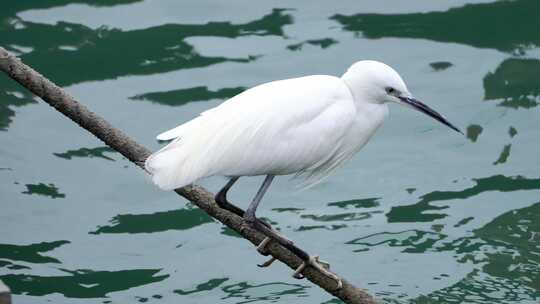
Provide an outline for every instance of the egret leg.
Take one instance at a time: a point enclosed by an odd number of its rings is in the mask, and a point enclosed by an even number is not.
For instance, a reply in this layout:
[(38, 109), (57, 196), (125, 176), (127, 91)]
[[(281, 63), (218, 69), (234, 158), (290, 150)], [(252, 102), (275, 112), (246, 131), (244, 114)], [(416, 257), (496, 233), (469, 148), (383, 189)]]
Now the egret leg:
[[(268, 242), (272, 239), (278, 242), (278, 243), (292, 252), (303, 260), (302, 264), (298, 267), (293, 275), (294, 278), (301, 279), (305, 277), (301, 274), (307, 265), (316, 268), (330, 278), (336, 281), (337, 289), (341, 289), (342, 285), (341, 279), (331, 272), (329, 270), (330, 265), (326, 262), (320, 261), (318, 256), (311, 257), (308, 253), (294, 245), (292, 241), (281, 235), (274, 230), (262, 224), (256, 217), (256, 211), (260, 202), (270, 185), (274, 177), (273, 175), (267, 175), (252, 202), (249, 206), (244, 215), (245, 222), (267, 236), (256, 249), (265, 255), (264, 248)], [(274, 256), (271, 259), (264, 263), (259, 265), (261, 267), (269, 267), (275, 260)]]
[(241, 217), (243, 217), (245, 212), (242, 209), (231, 203), (227, 201), (227, 193), (229, 190), (239, 178), (240, 177), (232, 177), (222, 189), (216, 194), (215, 199), (216, 202), (220, 208), (227, 210)]
[[(245, 211), (239, 207), (231, 203), (227, 199), (227, 194), (231, 187), (235, 184), (239, 177), (232, 177), (222, 189), (216, 194), (215, 199), (216, 202), (220, 208), (227, 210), (241, 217), (244, 217)], [(262, 224), (267, 227), (271, 229), (271, 225), (261, 220), (257, 220)]]
[(257, 192), (253, 200), (246, 211), (244, 215), (244, 219), (247, 223), (252, 224), (254, 224), (256, 220), (256, 211), (261, 200), (264, 195), (268, 189), (272, 181), (273, 181), (274, 175), (267, 175), (261, 186)]
[[(309, 260), (309, 255), (304, 251), (297, 247), (293, 245), (293, 242), (288, 239), (269, 227), (262, 225), (256, 216), (256, 211), (263, 197), (270, 185), (274, 177), (273, 175), (267, 175), (263, 183), (259, 189), (251, 204), (249, 206), (244, 215), (244, 219), (247, 224), (252, 227), (258, 230), (262, 233), (267, 236), (267, 239), (263, 240), (264, 247), (268, 242), (269, 238), (274, 240), (283, 246), (291, 251), (304, 260)], [(260, 253), (264, 249), (259, 246), (258, 250)]]

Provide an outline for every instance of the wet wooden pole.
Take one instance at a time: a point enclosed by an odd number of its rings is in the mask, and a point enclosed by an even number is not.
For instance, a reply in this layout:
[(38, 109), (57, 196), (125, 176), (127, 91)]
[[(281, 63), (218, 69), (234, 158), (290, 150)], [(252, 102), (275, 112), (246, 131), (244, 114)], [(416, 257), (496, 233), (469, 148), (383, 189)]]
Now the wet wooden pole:
[[(42, 99), (47, 103), (101, 140), (110, 147), (118, 152), (144, 170), (144, 161), (151, 153), (148, 149), (139, 144), (101, 117), (76, 100), (65, 91), (30, 67), (21, 62), (18, 58), (0, 47), (0, 70)], [(174, 190), (178, 194), (187, 199), (214, 218), (238, 233), (256, 246), (266, 237), (261, 233), (245, 226), (241, 217), (226, 210), (219, 208), (214, 199), (214, 194), (196, 184)], [(342, 288), (336, 290), (336, 282), (315, 268), (308, 266), (303, 272), (304, 276), (309, 280), (346, 303), (367, 304), (377, 303), (375, 299), (366, 291), (353, 285), (341, 276)], [(270, 255), (293, 269), (297, 268), (303, 261), (290, 251), (274, 242), (270, 242), (267, 248)]]
[(11, 293), (9, 288), (0, 280), (0, 304), (11, 304)]

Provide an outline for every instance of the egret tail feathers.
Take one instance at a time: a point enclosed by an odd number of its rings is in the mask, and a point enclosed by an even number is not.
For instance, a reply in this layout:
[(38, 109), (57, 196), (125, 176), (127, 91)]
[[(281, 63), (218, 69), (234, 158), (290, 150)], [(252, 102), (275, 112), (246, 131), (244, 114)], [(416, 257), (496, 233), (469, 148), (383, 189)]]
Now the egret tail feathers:
[(173, 190), (190, 184), (202, 177), (201, 172), (193, 169), (189, 164), (189, 160), (186, 153), (185, 149), (182, 149), (182, 145), (177, 141), (172, 143), (160, 150), (149, 156), (145, 163), (145, 168), (152, 176), (153, 183), (163, 190)]

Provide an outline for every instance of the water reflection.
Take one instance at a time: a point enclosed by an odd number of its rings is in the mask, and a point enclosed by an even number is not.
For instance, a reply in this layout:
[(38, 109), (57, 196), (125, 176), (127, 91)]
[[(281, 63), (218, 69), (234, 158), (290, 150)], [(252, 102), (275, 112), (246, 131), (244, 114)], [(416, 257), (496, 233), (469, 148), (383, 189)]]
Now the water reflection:
[(36, 296), (41, 296), (56, 293), (60, 293), (66, 297), (77, 298), (90, 298), (105, 297), (108, 293), (125, 290), (135, 287), (162, 281), (169, 277), (169, 275), (157, 275), (162, 269), (141, 269), (112, 271), (72, 270), (59, 269), (68, 274), (63, 276), (42, 276), (22, 274), (11, 274), (0, 276), (4, 283), (10, 287), (13, 294), (24, 294)]
[(218, 287), (224, 283), (225, 282), (229, 280), (228, 278), (218, 278), (214, 279), (210, 279), (209, 281), (202, 283), (198, 285), (193, 289), (191, 290), (185, 290), (179, 289), (173, 291), (176, 293), (182, 295), (186, 295), (200, 292), (212, 290)]
[(344, 29), (355, 32), (362, 32), (365, 37), (370, 38), (396, 37), (405, 38), (418, 38), (444, 42), (460, 43), (480, 48), (491, 48), (507, 52), (516, 52), (520, 53), (529, 48), (540, 45), (540, 35), (536, 32), (540, 25), (540, 19), (535, 15), (540, 8), (540, 2), (533, 0), (518, 0), (516, 1), (501, 1), (479, 4), (470, 4), (457, 8), (453, 8), (443, 12), (414, 13), (402, 14), (372, 14), (336, 15), (331, 18), (342, 24)]
[(500, 154), (498, 159), (492, 164), (496, 165), (506, 163), (506, 160), (507, 162), (509, 155), (510, 157), (511, 144), (510, 144), (503, 146), (503, 149)]
[(325, 49), (333, 45), (338, 43), (338, 41), (334, 39), (330, 38), (322, 38), (324, 39), (319, 39), (307, 40), (304, 42), (294, 44), (287, 46), (288, 49), (293, 51), (297, 51), (302, 50), (302, 49), (305, 45), (309, 45), (318, 46), (323, 49)]
[(69, 150), (65, 152), (61, 153), (53, 153), (55, 156), (69, 160), (76, 157), (89, 158), (100, 158), (112, 161), (114, 161), (114, 159), (105, 155), (104, 153), (113, 153), (115, 152), (112, 148), (103, 146), (105, 147), (87, 148), (82, 148), (74, 150)]
[[(324, 214), (303, 214), (299, 216), (303, 219), (308, 219), (319, 223), (315, 225), (308, 225), (304, 224), (299, 226), (295, 231), (304, 231), (316, 229), (336, 230), (344, 228), (348, 226), (345, 222), (352, 222), (364, 220), (371, 218), (373, 215), (382, 213), (384, 211), (378, 210), (367, 210), (369, 211), (355, 212), (342, 212), (334, 213), (328, 212)], [(330, 207), (336, 207), (340, 209), (352, 210), (355, 209), (367, 209), (379, 206), (379, 198), (366, 198), (364, 199), (357, 199), (335, 202), (333, 202), (326, 204)], [(281, 208), (281, 212), (286, 211), (298, 212), (304, 209), (286, 208)]]
[(292, 23), (292, 17), (280, 9), (274, 9), (272, 12), (257, 20), (241, 24), (233, 24), (229, 22), (211, 22), (201, 25), (166, 24), (149, 28), (127, 31), (104, 27), (92, 29), (83, 25), (63, 22), (52, 25), (42, 24), (18, 20), (19, 26), (14, 25), (0, 28), (3, 45), (15, 51), (11, 45), (30, 47), (34, 50), (21, 56), (22, 60), (49, 77), (58, 84), (63, 86), (84, 81), (108, 79), (126, 75), (150, 74), (197, 67), (202, 67), (226, 61), (246, 62), (253, 59), (239, 59), (220, 57), (208, 57), (198, 54), (192, 46), (184, 41), (185, 38), (195, 36), (214, 36), (234, 38), (249, 35), (283, 35), (283, 26)]
[(501, 106), (517, 109), (522, 108), (528, 109), (538, 105), (537, 97), (540, 96), (540, 60), (534, 59), (510, 58), (502, 62), (493, 73), (488, 73), (483, 80), (485, 93), (484, 99), (491, 100), (502, 99)]
[(504, 303), (519, 303), (526, 300), (531, 301), (535, 301), (536, 297), (532, 291), (525, 288), (518, 283), (504, 278), (495, 278), (481, 273), (481, 271), (476, 270), (467, 275), (468, 276), (452, 286), (437, 291), (427, 296), (420, 297), (414, 300), (413, 303), (423, 304), (426, 303), (475, 303), (481, 304)]
[(453, 226), (456, 227), (460, 227), (466, 225), (475, 218), (473, 217), (468, 217), (464, 218), (459, 221)]
[[(536, 203), (528, 207), (510, 211), (500, 216), (481, 228), (473, 231), (473, 236), (467, 238), (469, 244), (476, 245), (463, 250), (464, 239), (459, 239), (443, 246), (438, 250), (450, 250), (463, 254), (462, 261), (474, 261), (481, 266), (474, 270), (458, 283), (418, 299), (415, 303), (430, 303), (426, 300), (436, 301), (442, 303), (515, 303), (526, 300), (531, 301), (538, 299), (540, 286), (540, 203)], [(483, 257), (478, 253), (483, 251)]]
[(509, 136), (512, 138), (518, 134), (517, 130), (512, 126), (510, 126), (508, 132)]
[(540, 189), (540, 179), (531, 179), (521, 176), (508, 177), (503, 175), (497, 175), (485, 178), (473, 179), (475, 186), (458, 191), (434, 191), (426, 194), (420, 197), (420, 201), (414, 204), (392, 207), (390, 211), (386, 215), (389, 222), (426, 222), (447, 217), (446, 213), (423, 213), (426, 211), (432, 211), (446, 209), (448, 206), (436, 206), (429, 204), (438, 201), (446, 201), (456, 199), (466, 199), (484, 192), (491, 191), (497, 191), (506, 192), (524, 190)]
[(278, 282), (259, 284), (252, 284), (245, 282), (235, 283), (237, 284), (226, 285), (221, 288), (222, 291), (228, 295), (222, 298), (223, 300), (232, 299), (237, 303), (247, 303), (265, 301), (274, 302), (286, 299), (291, 295), (302, 296), (306, 294), (306, 290), (308, 287), (298, 284), (290, 284)]
[(360, 252), (369, 250), (372, 247), (385, 244), (391, 247), (405, 247), (402, 252), (413, 253), (422, 253), (431, 249), (435, 243), (446, 238), (447, 236), (443, 234), (418, 230), (405, 230), (407, 231), (395, 232), (383, 232), (370, 235), (354, 239), (345, 244), (356, 245), (354, 252)]
[[(448, 252), (455, 252), (458, 263), (471, 263), (475, 265), (473, 271), (464, 278), (455, 284), (414, 300), (415, 303), (513, 303), (526, 300), (533, 301), (538, 298), (540, 287), (540, 203), (535, 203), (528, 207), (504, 213), (482, 227), (473, 231), (469, 236), (452, 239), (447, 235), (437, 232), (414, 230), (408, 230), (396, 232), (382, 232), (354, 239), (346, 243), (355, 246), (355, 252), (367, 251), (377, 246), (401, 247), (403, 253)], [(464, 225), (474, 218), (469, 217), (460, 221), (456, 226)]]
[(283, 300), (283, 296), (289, 295), (302, 296), (306, 294), (306, 290), (308, 287), (302, 285), (277, 282), (261, 284), (251, 284), (247, 282), (231, 283), (225, 285), (226, 282), (230, 282), (230, 278), (215, 278), (197, 285), (195, 288), (187, 290), (181, 289), (174, 290), (175, 293), (182, 295), (188, 295), (198, 293), (211, 291), (219, 288), (225, 295), (220, 299), (224, 300), (233, 298), (236, 303), (247, 303), (265, 301), (273, 302)]
[(25, 266), (17, 264), (12, 263), (8, 261), (2, 260), (0, 260), (0, 268), (6, 268), (10, 270), (15, 270), (30, 269), (30, 267)]
[(301, 232), (302, 231), (307, 231), (317, 229), (331, 230), (330, 231), (342, 229), (347, 227), (347, 225), (343, 224), (332, 224), (330, 225), (302, 225), (295, 229), (295, 231)]
[(429, 64), (432, 69), (436, 71), (441, 71), (445, 70), (449, 68), (454, 65), (450, 62), (444, 61), (439, 61), (437, 62), (433, 62)]
[(523, 285), (540, 290), (540, 203), (536, 203), (529, 207), (510, 211), (496, 218), (491, 222), (483, 227), (474, 231), (474, 234), (486, 242), (486, 244), (497, 249), (486, 251), (486, 259), (490, 262), (483, 267), (483, 271), (493, 276), (499, 277), (503, 277), (519, 281)]
[(168, 211), (151, 213), (152, 214), (121, 214), (116, 216), (110, 221), (112, 225), (103, 226), (99, 226), (96, 231), (90, 232), (91, 234), (112, 233), (148, 233), (161, 232), (171, 230), (185, 230), (214, 221), (205, 213), (199, 209), (180, 209)]
[(59, 192), (59, 190), (54, 184), (50, 183), (48, 184), (40, 183), (38, 184), (27, 184), (25, 185), (27, 189), (27, 190), (20, 193), (31, 195), (38, 195), (45, 196), (49, 197), (53, 199), (60, 198), (65, 198), (66, 194)]
[(354, 208), (372, 208), (376, 207), (380, 205), (379, 200), (381, 199), (378, 197), (374, 198), (356, 199), (337, 202), (328, 203), (328, 206), (334, 206), (345, 209)]
[(280, 213), (285, 212), (289, 212), (298, 213), (303, 210), (306, 210), (303, 208), (285, 207), (281, 207), (283, 208), (273, 208), (272, 211), (275, 211)]
[[(183, 39), (194, 36), (215, 36), (232, 38), (250, 35), (264, 36), (271, 35), (284, 36), (283, 27), (292, 23), (292, 17), (282, 9), (276, 9), (257, 20), (241, 24), (234, 24), (230, 22), (211, 22), (199, 25), (167, 24), (144, 29), (128, 31), (105, 27), (95, 29), (79, 24), (62, 22), (52, 25), (24, 21), (14, 15), (20, 9), (54, 6), (53, 1), (46, 1), (38, 5), (34, 0), (30, 4), (25, 1), (7, 6), (8, 10), (0, 12), (0, 34), (2, 46), (20, 56), (22, 60), (61, 86), (65, 86), (85, 81), (109, 79), (121, 76), (160, 73), (181, 69), (203, 67), (227, 61), (246, 62), (257, 59), (255, 57), (243, 58), (209, 57), (201, 55)], [(31, 96), (12, 81), (2, 76), (0, 95), (0, 130), (6, 130), (15, 114), (11, 106), (21, 106), (34, 102)], [(155, 98), (168, 100), (176, 94), (172, 92), (173, 96), (161, 95), (152, 95), (149, 99)], [(105, 5), (104, 1), (83, 1), (90, 4)], [(134, 1), (113, 1), (111, 4), (134, 2)], [(232, 91), (218, 92), (228, 96)], [(68, 1), (54, 2), (58, 5)]]
[(25, 91), (16, 83), (10, 79), (8, 79), (5, 75), (1, 75), (0, 78), (0, 98), (0, 130), (6, 132), (15, 114), (13, 107), (18, 107), (37, 102), (33, 99), (32, 95)]
[(150, 101), (153, 103), (172, 106), (180, 106), (193, 101), (205, 101), (213, 99), (228, 99), (240, 93), (246, 89), (243, 87), (224, 88), (217, 90), (211, 90), (204, 86), (189, 88), (163, 92), (152, 92), (134, 96), (129, 99)]
[(12, 1), (9, 5), (5, 5), (0, 12), (0, 20), (10, 16), (14, 17), (18, 13), (26, 10), (35, 9), (44, 9), (53, 7), (64, 6), (68, 4), (78, 3), (91, 5), (94, 6), (111, 6), (139, 2), (144, 0), (41, 0), (39, 1)]
[(0, 258), (5, 259), (9, 259), (13, 261), (20, 261), (32, 263), (60, 263), (60, 261), (55, 258), (47, 256), (41, 255), (43, 253), (54, 250), (54, 249), (71, 242), (64, 240), (59, 241), (35, 243), (37, 244), (23, 245), (0, 244)]
[(378, 213), (382, 213), (382, 211), (376, 210), (377, 211), (365, 212), (352, 212), (348, 213), (330, 214), (319, 215), (311, 214), (307, 214), (301, 215), (301, 218), (305, 218), (320, 222), (344, 221), (354, 221), (363, 220), (369, 218), (374, 214)]
[(472, 141), (472, 142), (476, 142), (481, 133), (482, 133), (483, 129), (480, 125), (474, 124), (472, 124), (468, 126), (466, 132), (466, 137)]

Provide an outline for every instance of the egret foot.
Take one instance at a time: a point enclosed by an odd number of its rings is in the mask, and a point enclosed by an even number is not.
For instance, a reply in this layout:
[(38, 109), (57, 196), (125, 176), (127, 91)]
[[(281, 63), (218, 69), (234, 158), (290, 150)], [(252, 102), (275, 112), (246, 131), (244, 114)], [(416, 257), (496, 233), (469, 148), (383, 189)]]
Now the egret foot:
[(333, 273), (329, 271), (330, 264), (324, 261), (319, 260), (319, 256), (310, 256), (308, 260), (304, 260), (300, 266), (296, 270), (292, 276), (297, 279), (303, 279), (304, 275), (302, 273), (307, 265), (315, 268), (328, 277), (336, 282), (336, 290), (342, 289), (342, 281), (338, 276)]
[(276, 258), (275, 257), (271, 257), (270, 259), (265, 262), (261, 264), (257, 264), (257, 266), (262, 267), (260, 268), (269, 267), (275, 260), (276, 262)]
[[(301, 274), (307, 265), (315, 268), (328, 277), (336, 282), (336, 290), (342, 289), (342, 282), (340, 278), (329, 270), (330, 264), (324, 261), (319, 260), (319, 256), (311, 256), (301, 249), (295, 246), (292, 241), (283, 236), (274, 230), (261, 223), (265, 223), (260, 221), (255, 217), (243, 217), (246, 225), (259, 231), (266, 236), (259, 244), (257, 247), (258, 252), (264, 255), (268, 255), (266, 247), (270, 241), (275, 241), (295, 254), (303, 260), (302, 264), (297, 268), (293, 275), (294, 278), (298, 279), (302, 279), (305, 277)], [(259, 267), (269, 267), (276, 259), (274, 256), (267, 261), (261, 264), (258, 264)]]
[(271, 240), (274, 240), (285, 247), (293, 245), (293, 242), (273, 229), (270, 225), (265, 222), (260, 220), (257, 218), (250, 218), (244, 217), (244, 221), (245, 225), (260, 232), (266, 236), (256, 249), (263, 255), (269, 255), (266, 251), (266, 247)]
[[(263, 255), (267, 256), (269, 254), (266, 248), (271, 241), (274, 241), (292, 252), (303, 260), (309, 259), (309, 255), (306, 252), (294, 245), (294, 243), (290, 240), (267, 225), (264, 225), (264, 223), (256, 218), (244, 218), (244, 227), (242, 228), (249, 227), (255, 229), (262, 233), (266, 236), (257, 247), (257, 251)], [(271, 265), (276, 259), (272, 258), (265, 263), (258, 265), (261, 267), (267, 267)]]
[[(242, 232), (247, 228), (251, 228), (260, 231), (262, 231), (256, 227), (265, 227), (265, 229), (272, 231), (274, 231), (271, 225), (264, 221), (257, 218), (256, 217), (255, 222), (256, 224), (252, 223), (249, 221), (244, 220), (244, 222), (240, 228), (240, 233), (244, 233)], [(266, 240), (265, 244), (261, 246), (262, 242), (261, 242), (257, 248), (257, 249), (261, 254), (266, 256), (268, 254), (265, 249), (266, 246), (270, 240), (268, 240), (267, 242)], [(263, 243), (266, 239), (266, 237), (263, 241)]]
[[(269, 254), (267, 250), (266, 249), (267, 244), (271, 241), (271, 238), (267, 236), (266, 238), (261, 241), (257, 247), (257, 251), (261, 254), (265, 256), (266, 256)], [(265, 262), (264, 264), (266, 264)]]
[[(257, 247), (257, 251), (261, 254), (265, 256), (269, 255), (269, 254), (266, 248), (269, 243), (274, 239), (279, 243), (295, 253), (302, 250), (293, 245), (293, 242), (273, 229), (271, 226), (263, 221), (257, 219), (257, 221), (264, 225), (266, 230), (262, 231), (256, 227), (252, 227), (260, 231), (267, 236), (259, 244)], [(256, 224), (259, 225), (261, 224)]]

